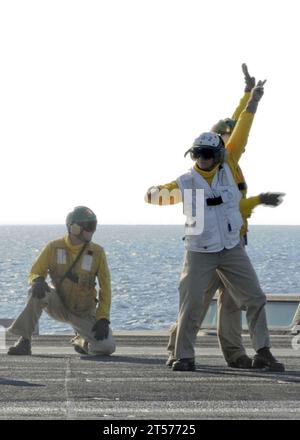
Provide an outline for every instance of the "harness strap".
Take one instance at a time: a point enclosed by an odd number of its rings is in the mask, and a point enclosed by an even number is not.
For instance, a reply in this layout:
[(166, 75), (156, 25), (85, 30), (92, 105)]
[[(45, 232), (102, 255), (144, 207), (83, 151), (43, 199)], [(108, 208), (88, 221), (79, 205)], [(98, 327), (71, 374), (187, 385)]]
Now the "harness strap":
[(67, 277), (72, 281), (74, 282), (78, 282), (78, 278), (77, 281), (74, 281), (74, 275), (76, 278), (76, 274), (75, 276), (72, 271), (75, 266), (84, 252), (88, 245), (88, 243), (85, 243), (73, 262), (69, 268), (62, 277), (59, 282), (57, 286), (56, 285), (56, 290), (60, 290), (59, 289), (63, 282)]
[(246, 182), (241, 182), (239, 183), (238, 184), (238, 188), (240, 191), (247, 190), (247, 186)]
[(220, 195), (219, 197), (207, 198), (206, 201), (207, 206), (215, 206), (219, 205), (223, 203), (222, 197)]

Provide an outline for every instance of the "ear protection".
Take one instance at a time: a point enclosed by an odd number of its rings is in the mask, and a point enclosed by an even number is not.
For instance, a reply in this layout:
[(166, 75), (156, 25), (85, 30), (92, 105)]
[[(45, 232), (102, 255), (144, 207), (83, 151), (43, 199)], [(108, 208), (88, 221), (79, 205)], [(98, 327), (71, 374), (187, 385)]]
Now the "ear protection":
[(80, 235), (82, 231), (82, 227), (79, 225), (75, 223), (74, 223), (70, 225), (70, 233), (76, 236), (79, 236)]

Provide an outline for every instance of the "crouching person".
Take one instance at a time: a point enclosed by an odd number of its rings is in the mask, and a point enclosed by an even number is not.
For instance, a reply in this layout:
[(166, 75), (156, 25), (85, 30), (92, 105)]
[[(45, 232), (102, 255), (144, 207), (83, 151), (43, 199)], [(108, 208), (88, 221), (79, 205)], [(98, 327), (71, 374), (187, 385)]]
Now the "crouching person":
[[(109, 324), (109, 319), (111, 300), (110, 276), (105, 253), (102, 247), (91, 241), (97, 226), (97, 217), (88, 207), (78, 206), (67, 217), (66, 222), (68, 233), (65, 237), (48, 243), (33, 265), (29, 278), (30, 287), (28, 301), (25, 308), (11, 326), (8, 331), (20, 337), (16, 344), (8, 349), (8, 355), (31, 355), (31, 337), (44, 309), (49, 316), (56, 320), (70, 324), (77, 335), (71, 340), (75, 350), (81, 354), (102, 355), (111, 355), (115, 350), (115, 344)], [(45, 280), (49, 274), (53, 287), (49, 286)], [(97, 300), (96, 278), (100, 286), (99, 295)]]

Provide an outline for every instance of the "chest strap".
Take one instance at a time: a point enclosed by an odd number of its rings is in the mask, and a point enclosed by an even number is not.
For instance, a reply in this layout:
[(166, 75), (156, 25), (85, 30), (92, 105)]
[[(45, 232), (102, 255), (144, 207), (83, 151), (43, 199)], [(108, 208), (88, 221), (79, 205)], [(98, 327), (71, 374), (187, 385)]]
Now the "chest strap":
[(80, 251), (71, 265), (62, 277), (59, 282), (57, 286), (56, 285), (56, 290), (58, 291), (64, 280), (67, 278), (74, 282), (74, 283), (78, 283), (78, 279), (77, 275), (73, 273), (73, 270), (75, 266), (84, 252), (88, 245), (88, 243), (85, 243)]
[(238, 184), (238, 188), (240, 191), (247, 190), (247, 186), (246, 182), (241, 182), (239, 183)]
[(223, 203), (222, 197), (220, 195), (219, 197), (207, 198), (206, 201), (207, 206), (215, 206), (219, 205)]

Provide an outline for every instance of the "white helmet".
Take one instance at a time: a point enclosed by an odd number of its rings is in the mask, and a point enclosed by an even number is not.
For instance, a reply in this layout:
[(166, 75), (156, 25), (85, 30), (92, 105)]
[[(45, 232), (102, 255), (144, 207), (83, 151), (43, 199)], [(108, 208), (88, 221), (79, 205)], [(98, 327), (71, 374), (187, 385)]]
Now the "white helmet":
[(212, 157), (214, 159), (214, 163), (219, 163), (223, 162), (225, 153), (225, 147), (224, 142), (222, 138), (219, 134), (210, 132), (203, 133), (197, 138), (195, 140), (192, 147), (186, 152), (184, 156), (186, 156), (189, 152), (192, 159), (196, 160), (200, 157), (208, 158)]
[(198, 137), (196, 138), (193, 144), (193, 147), (196, 146), (215, 147), (220, 148), (221, 144), (220, 137), (218, 134), (211, 132), (205, 132), (207, 133), (203, 133)]

